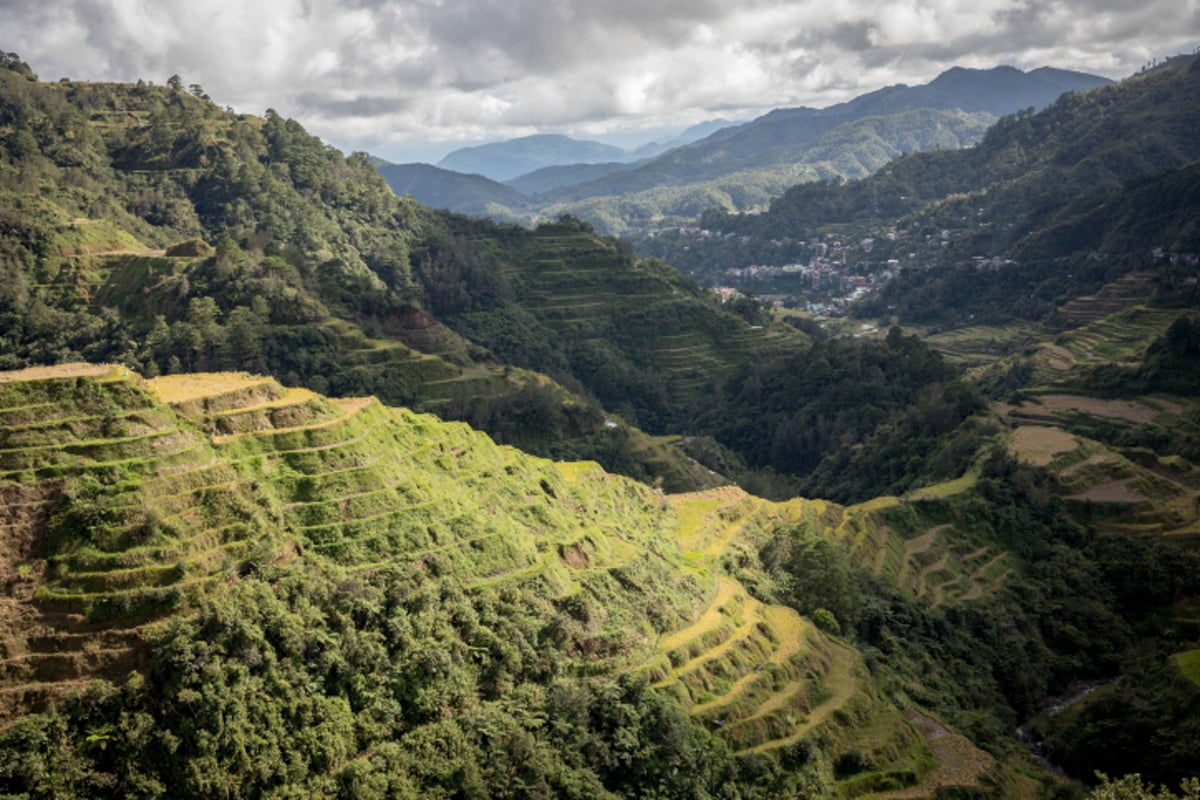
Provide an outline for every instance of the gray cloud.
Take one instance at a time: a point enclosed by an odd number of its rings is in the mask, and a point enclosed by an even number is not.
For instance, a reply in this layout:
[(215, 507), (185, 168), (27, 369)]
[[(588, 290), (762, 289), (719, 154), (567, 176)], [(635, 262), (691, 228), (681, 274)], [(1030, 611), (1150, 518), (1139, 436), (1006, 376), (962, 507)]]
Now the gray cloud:
[(344, 149), (368, 147), (392, 155), (410, 142), (466, 142), (554, 130), (587, 135), (685, 126), (712, 116), (755, 113), (777, 106), (830, 104), (887, 84), (925, 82), (952, 65), (983, 67), (1004, 63), (1026, 68), (1049, 65), (1122, 77), (1153, 58), (1191, 50), (1200, 40), (1200, 0), (887, 0), (747, 0), (365, 0), (41, 0), (37, 3), (0, 0), (1, 49), (19, 52), (44, 78), (164, 81), (171, 73), (201, 84), (218, 102), (256, 113), (273, 106)]

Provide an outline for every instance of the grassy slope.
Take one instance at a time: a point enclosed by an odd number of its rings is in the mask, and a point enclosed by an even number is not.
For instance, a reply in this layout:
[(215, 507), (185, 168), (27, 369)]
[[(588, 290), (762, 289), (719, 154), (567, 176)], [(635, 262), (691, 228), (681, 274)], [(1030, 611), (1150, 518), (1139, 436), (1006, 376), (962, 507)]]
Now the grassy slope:
[[(466, 593), (507, 592), (558, 620), (566, 662), (578, 676), (642, 673), (736, 751), (767, 754), (805, 739), (820, 742), (831, 760), (852, 748), (875, 766), (846, 784), (856, 792), (917, 781), (934, 764), (919, 732), (881, 697), (856, 650), (822, 633), (790, 609), (758, 601), (726, 566), (781, 524), (816, 523), (833, 535), (876, 523), (870, 509), (844, 509), (819, 502), (768, 503), (731, 488), (668, 497), (584, 463), (556, 464), (501, 447), (468, 428), (363, 399), (331, 400), (243, 372), (142, 378), (124, 368), (68, 365), (1, 376), (0, 491), (8, 499), (3, 570), (18, 590), (2, 604), (9, 629), (1, 693), (6, 717), (40, 707), (96, 675), (120, 681), (151, 652), (160, 621), (225, 594), (240, 575), (330, 563), (366, 576), (391, 564), (417, 570), (429, 580), (451, 580)], [(970, 784), (983, 769), (961, 776)]]
[(1191, 309), (1158, 307), (1148, 303), (1151, 284), (1143, 274), (1125, 275), (1090, 296), (1069, 300), (1059, 310), (1073, 325), (1050, 340), (1051, 331), (1043, 326), (1020, 324), (1004, 327), (959, 330), (930, 337), (930, 343), (950, 358), (962, 361), (981, 384), (1002, 386), (1010, 376), (1019, 376), (1010, 389), (1019, 391), (993, 405), (993, 410), (1015, 428), (1007, 446), (1017, 458), (1051, 470), (1069, 506), (1080, 519), (1107, 532), (1162, 535), (1188, 541), (1200, 534), (1196, 505), (1200, 476), (1196, 470), (1196, 404), (1194, 398), (1123, 391), (1118, 396), (1089, 389), (1090, 376), (1096, 368), (1137, 367), (1150, 344)]

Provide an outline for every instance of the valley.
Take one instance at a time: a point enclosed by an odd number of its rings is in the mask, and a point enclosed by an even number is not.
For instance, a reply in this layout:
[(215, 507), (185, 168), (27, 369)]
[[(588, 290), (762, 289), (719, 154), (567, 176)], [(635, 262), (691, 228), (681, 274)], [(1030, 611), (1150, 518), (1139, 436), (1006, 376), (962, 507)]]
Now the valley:
[[(1196, 772), (1200, 582), (1200, 319), (1196, 316), (1195, 117), (1196, 58), (1174, 58), (1129, 78), (988, 121), (1003, 108), (941, 108), (980, 135), (975, 144), (905, 146), (813, 183), (788, 172), (768, 211), (749, 215), (680, 203), (674, 232), (630, 243), (603, 235), (611, 226), (573, 211), (530, 227), (433, 210), (392, 192), (365, 154), (344, 156), (280, 114), (240, 115), (178, 85), (42, 82), (10, 53), (0, 68), (0, 792), (15, 796), (662, 797), (1086, 797), (1098, 769), (1177, 787)], [(660, 169), (706, 152), (704, 181), (799, 160), (798, 146), (851, 160), (830, 133), (874, 135), (898, 125), (853, 109), (891, 110), (914, 122), (910, 87), (893, 87), (837, 110), (791, 109), (669, 151)], [(1012, 731), (1080, 680), (1104, 686), (1033, 731), (1070, 781), (1034, 761)], [(631, 197), (667, 185), (645, 165), (592, 178)], [(703, 286), (718, 275), (792, 299), (792, 310)], [(810, 127), (805, 140), (783, 144), (797, 119)], [(747, 156), (710, 148), (757, 140)], [(951, 71), (937, 85), (981, 76)]]

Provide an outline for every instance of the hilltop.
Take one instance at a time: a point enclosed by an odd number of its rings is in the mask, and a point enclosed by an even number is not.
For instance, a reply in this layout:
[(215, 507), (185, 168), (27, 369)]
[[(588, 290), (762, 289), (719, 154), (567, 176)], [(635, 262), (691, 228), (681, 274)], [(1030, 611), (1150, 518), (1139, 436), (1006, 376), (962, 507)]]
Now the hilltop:
[(529, 201), (521, 192), (478, 174), (466, 174), (425, 164), (383, 164), (378, 166), (379, 172), (398, 196), (411, 196), (420, 203), (434, 209), (451, 209), (462, 214), (491, 217), (503, 222), (521, 222)]
[[(26, 66), (10, 59), (0, 71), (5, 107), (1, 193), (6, 213), (0, 254), (5, 288), (0, 303), (6, 334), (0, 342), (0, 366), (13, 367), (83, 358), (128, 363), (150, 374), (206, 369), (269, 371), (288, 382), (338, 394), (375, 393), (388, 401), (469, 416), (510, 442), (566, 457), (596, 457), (637, 477), (697, 488), (721, 481), (683, 454), (674, 442), (652, 439), (599, 404), (591, 376), (610, 361), (618, 372), (646, 369), (632, 343), (602, 351), (586, 373), (568, 362), (601, 335), (587, 326), (555, 334), (562, 351), (552, 360), (525, 357), (483, 330), (477, 343), (447, 327), (441, 318), (494, 310), (542, 324), (541, 314), (557, 315), (567, 302), (542, 289), (532, 298), (499, 267), (520, 257), (561, 261), (566, 274), (588, 269), (594, 285), (621, 285), (630, 275), (666, 273), (582, 227), (548, 227), (544, 233), (493, 225), (479, 236), (460, 235), (461, 220), (395, 197), (362, 154), (345, 157), (271, 111), (263, 118), (233, 114), (179, 87), (38, 82)], [(775, 349), (777, 340), (802, 343), (794, 331), (761, 331), (693, 288), (681, 293), (678, 277), (640, 282), (642, 298), (662, 313), (661, 333), (706, 343), (699, 348), (723, 365)], [(548, 411), (520, 423), (510, 406), (535, 400)], [(625, 312), (616, 288), (606, 296), (613, 307), (590, 306), (601, 318)], [(732, 332), (733, 351), (711, 331)], [(552, 372), (551, 380), (518, 367)]]
[(576, 140), (562, 135), (542, 134), (455, 150), (440, 160), (436, 166), (445, 170), (468, 174), (478, 174), (496, 181), (505, 181), (541, 168), (566, 164), (620, 161), (626, 153), (620, 148), (596, 142)]
[[(610, 169), (649, 158), (671, 149), (691, 143), (733, 124), (727, 120), (719, 118), (694, 125), (665, 140), (653, 141), (631, 149), (624, 149), (594, 141), (580, 140), (557, 134), (534, 135), (457, 149), (440, 160), (436, 166), (444, 171), (479, 176), (516, 188), (523, 194), (530, 193), (519, 186), (524, 179), (543, 171), (585, 169), (588, 165)], [(423, 180), (416, 184), (425, 189), (433, 189), (431, 180)], [(465, 208), (454, 207), (455, 212), (468, 213)], [(397, 166), (416, 167), (429, 165), (407, 164)]]

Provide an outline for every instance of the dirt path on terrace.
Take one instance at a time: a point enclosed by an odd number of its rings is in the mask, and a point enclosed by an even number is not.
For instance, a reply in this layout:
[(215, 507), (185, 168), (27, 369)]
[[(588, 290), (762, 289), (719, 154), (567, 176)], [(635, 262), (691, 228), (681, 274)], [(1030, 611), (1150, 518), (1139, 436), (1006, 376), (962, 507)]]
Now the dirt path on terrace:
[(1144, 423), (1151, 422), (1163, 412), (1147, 403), (1136, 400), (1105, 399), (1069, 394), (1049, 394), (1039, 396), (1037, 400), (1041, 407), (1050, 412), (1075, 411), (1094, 416)]
[(113, 365), (103, 364), (93, 364), (81, 362), (76, 362), (51, 366), (37, 366), (5, 372), (0, 372), (0, 382), (7, 382), (41, 380), (51, 378), (84, 376), (93, 377), (103, 377), (114, 373), (120, 368)]
[(722, 610), (741, 588), (740, 584), (724, 576), (717, 576), (717, 591), (713, 599), (700, 617), (693, 624), (665, 636), (659, 641), (658, 649), (663, 652), (668, 652), (718, 627), (721, 623), (724, 616)]

